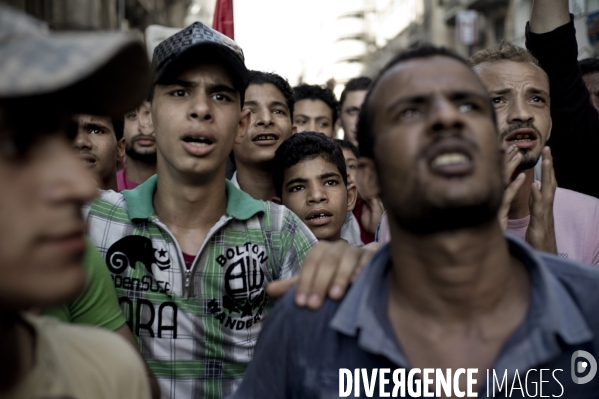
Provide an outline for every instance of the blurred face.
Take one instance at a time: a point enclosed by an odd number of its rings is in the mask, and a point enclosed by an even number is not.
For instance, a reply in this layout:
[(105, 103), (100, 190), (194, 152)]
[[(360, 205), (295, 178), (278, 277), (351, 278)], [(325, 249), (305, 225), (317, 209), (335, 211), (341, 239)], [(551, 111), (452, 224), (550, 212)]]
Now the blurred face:
[(348, 206), (348, 192), (337, 167), (333, 164), (318, 157), (317, 158), (300, 162), (285, 171), (282, 194), (282, 204), (295, 213), (311, 230), (319, 240), (335, 241), (340, 239), (341, 228), (346, 218), (347, 212), (350, 210)]
[(550, 112), (549, 83), (546, 73), (539, 67), (530, 63), (507, 61), (479, 64), (475, 69), (481, 79), (491, 95), (497, 117), (497, 122), (500, 133), (499, 138), (504, 150), (511, 145), (516, 145), (524, 157), (518, 169), (522, 170), (529, 169), (535, 166), (550, 135), (552, 125)]
[(291, 136), (292, 130), (290, 111), (287, 106), (285, 98), (279, 89), (271, 84), (251, 84), (246, 91), (245, 96), (244, 109), (250, 110), (250, 124), (247, 133), (239, 144), (235, 144), (233, 149), (236, 161), (246, 164), (263, 164), (272, 160), (277, 149), (282, 142)]
[(590, 101), (593, 106), (599, 111), (599, 71), (594, 73), (587, 74), (582, 77), (589, 92), (590, 96)]
[(151, 110), (155, 130), (158, 160), (158, 168), (164, 168), (173, 176), (186, 177), (195, 181), (200, 175), (212, 179), (219, 171), (224, 175), (226, 159), (232, 149), (236, 135), (240, 140), (245, 135), (249, 119), (249, 111), (241, 112), (239, 94), (234, 88), (232, 80), (224, 70), (215, 64), (200, 64), (183, 72), (169, 85), (156, 85)]
[(295, 102), (293, 125), (297, 128), (297, 132), (311, 131), (323, 133), (329, 137), (334, 137), (334, 129), (333, 112), (325, 102), (321, 100), (306, 99)]
[(380, 185), (380, 195), (394, 220), (405, 229), (420, 234), (425, 234), (474, 226), (494, 220), (502, 197), (501, 153), (496, 136), (496, 129), (492, 117), (492, 107), (486, 90), (467, 66), (448, 57), (436, 56), (406, 61), (397, 65), (386, 72), (374, 90), (369, 108), (373, 119), (372, 131), (375, 135), (374, 153)]
[[(85, 283), (85, 273), (82, 262), (86, 244), (84, 237), (86, 226), (82, 218), (81, 208), (84, 203), (92, 200), (96, 192), (96, 187), (89, 173), (75, 154), (66, 138), (66, 129), (60, 127), (54, 133), (29, 134), (0, 127), (0, 227), (0, 307), (7, 309), (20, 309), (53, 305), (70, 299), (82, 289)], [(24, 145), (18, 149), (13, 138), (17, 135), (24, 139)], [(0, 109), (0, 126), (2, 118)]]
[(343, 148), (343, 154), (345, 159), (347, 172), (348, 185), (354, 184), (356, 181), (356, 175), (358, 160), (354, 153), (349, 149)]
[(111, 118), (100, 116), (83, 115), (78, 117), (78, 132), (73, 144), (82, 162), (94, 175), (101, 189), (107, 189), (102, 183), (116, 176), (118, 159), (125, 155), (120, 152)]
[(154, 128), (151, 119), (150, 110), (151, 104), (146, 101), (135, 111), (127, 114), (126, 113), (124, 127), (125, 151), (128, 158), (151, 164), (156, 163), (156, 146), (154, 132)]
[(366, 90), (359, 90), (357, 91), (353, 91), (346, 93), (345, 100), (341, 108), (339, 119), (340, 124), (344, 132), (344, 139), (349, 141), (358, 147), (356, 127), (359, 113), (362, 104), (366, 96), (367, 92)]

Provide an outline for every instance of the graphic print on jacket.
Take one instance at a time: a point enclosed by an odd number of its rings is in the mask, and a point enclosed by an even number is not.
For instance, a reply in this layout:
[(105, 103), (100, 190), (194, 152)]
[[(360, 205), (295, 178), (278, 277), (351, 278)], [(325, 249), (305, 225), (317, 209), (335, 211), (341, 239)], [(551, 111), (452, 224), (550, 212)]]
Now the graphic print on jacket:
[(106, 262), (111, 273), (118, 274), (122, 273), (127, 267), (135, 268), (135, 263), (139, 261), (143, 263), (149, 273), (152, 273), (151, 266), (155, 262), (160, 270), (165, 270), (169, 268), (171, 264), (168, 252), (161, 248), (157, 251), (152, 245), (152, 240), (146, 237), (138, 236), (127, 236), (114, 243), (109, 249), (106, 256)]

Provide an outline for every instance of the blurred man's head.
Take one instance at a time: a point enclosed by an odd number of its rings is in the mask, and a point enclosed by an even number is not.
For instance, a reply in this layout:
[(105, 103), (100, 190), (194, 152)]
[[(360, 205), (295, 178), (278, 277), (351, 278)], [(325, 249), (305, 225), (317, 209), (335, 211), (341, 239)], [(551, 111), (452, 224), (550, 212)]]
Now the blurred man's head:
[(319, 240), (326, 240), (335, 241), (340, 239), (341, 229), (346, 218), (348, 212), (352, 210), (356, 199), (356, 190), (354, 186), (348, 189), (345, 162), (340, 146), (333, 139), (316, 132), (302, 132), (293, 136), (281, 144), (276, 153), (273, 165), (273, 179), (277, 196), (281, 199), (281, 203), (292, 211), (307, 225)]
[(338, 103), (333, 92), (329, 89), (314, 85), (309, 85), (303, 84), (294, 88), (293, 91), (295, 102), (293, 113), (293, 124), (298, 133), (305, 131), (313, 131), (322, 133), (329, 137), (334, 137), (335, 133), (335, 123), (337, 119)]
[(359, 156), (359, 151), (357, 147), (351, 142), (346, 140), (337, 139), (336, 142), (341, 146), (345, 161), (347, 173), (348, 185), (355, 184), (356, 180), (356, 175)]
[(125, 152), (128, 158), (148, 164), (156, 164), (156, 148), (153, 125), (151, 121), (150, 107), (150, 103), (146, 101), (135, 110), (126, 114), (124, 120), (124, 132), (123, 136), (125, 140)]
[(488, 92), (477, 76), (463, 59), (444, 49), (426, 47), (400, 54), (386, 66), (372, 85), (361, 111), (358, 126), (360, 157), (357, 179), (361, 189), (365, 189), (370, 196), (380, 195), (393, 222), (402, 229), (415, 234), (426, 234), (483, 225), (495, 221), (503, 193), (502, 170), (502, 154), (498, 141), (493, 109)]
[(599, 60), (594, 58), (589, 58), (578, 61), (580, 66), (583, 80), (589, 92), (590, 96), (590, 101), (593, 106), (599, 111)]
[(523, 170), (534, 168), (551, 133), (552, 122), (550, 112), (549, 81), (547, 74), (538, 66), (538, 62), (527, 50), (503, 41), (497, 46), (477, 52), (470, 58), (470, 63), (490, 93), (497, 117), (497, 121), (500, 134), (499, 138), (505, 151), (511, 145), (517, 146), (524, 157), (518, 169)]
[(74, 114), (121, 115), (141, 102), (149, 79), (149, 71), (144, 44), (121, 34), (75, 34), (47, 35), (40, 33), (36, 21), (0, 4), (0, 86), (0, 209), (0, 307), (6, 312), (57, 304), (73, 297), (85, 285), (85, 274), (82, 262), (86, 246), (84, 238), (86, 226), (81, 213), (81, 205), (93, 199), (97, 189), (91, 175), (73, 150), (71, 139), (76, 135), (77, 127), (72, 118)]
[(177, 179), (196, 182), (201, 181), (211, 181), (216, 175), (225, 174), (226, 160), (232, 149), (235, 140), (241, 141), (246, 132), (249, 121), (249, 111), (241, 111), (248, 82), (248, 74), (241, 49), (229, 38), (200, 23), (196, 22), (180, 32), (168, 38), (156, 47), (153, 58), (154, 84), (151, 96), (151, 114), (156, 136), (158, 173), (167, 173)]
[(247, 133), (240, 142), (235, 144), (233, 150), (237, 164), (258, 165), (268, 165), (274, 157), (275, 152), (281, 143), (292, 135), (292, 114), (294, 105), (293, 92), (287, 80), (276, 74), (257, 71), (249, 71), (249, 85), (245, 93), (244, 108), (250, 111), (250, 123)]
[(339, 106), (339, 115), (338, 122), (344, 132), (344, 140), (346, 140), (357, 146), (357, 139), (356, 126), (360, 109), (372, 80), (367, 77), (358, 77), (348, 81), (341, 95)]
[(125, 144), (123, 138), (123, 126), (124, 122), (122, 117), (117, 117), (113, 118), (104, 116), (85, 115), (81, 115), (77, 118), (78, 126), (78, 131), (73, 141), (73, 144), (80, 158), (84, 164), (93, 174), (99, 188), (104, 190), (111, 189), (116, 190), (116, 177), (118, 161), (124, 156), (124, 152)]

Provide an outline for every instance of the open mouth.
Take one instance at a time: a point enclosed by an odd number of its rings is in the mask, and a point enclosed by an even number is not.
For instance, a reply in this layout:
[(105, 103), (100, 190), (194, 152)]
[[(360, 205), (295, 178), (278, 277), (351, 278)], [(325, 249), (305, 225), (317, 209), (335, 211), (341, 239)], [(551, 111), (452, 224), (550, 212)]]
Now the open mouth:
[(264, 134), (259, 134), (255, 136), (252, 140), (254, 142), (268, 142), (277, 141), (279, 137), (275, 134), (271, 133), (262, 133)]
[(537, 140), (537, 134), (531, 129), (521, 129), (512, 133), (506, 137), (506, 141), (512, 143), (530, 142), (531, 141)]
[(431, 163), (431, 167), (441, 167), (451, 165), (463, 164), (464, 163), (469, 162), (469, 158), (465, 154), (457, 152), (452, 152), (448, 153), (444, 153), (439, 155), (435, 157)]
[(439, 141), (431, 146), (426, 157), (430, 168), (433, 173), (446, 177), (459, 177), (470, 173), (473, 169), (473, 160), (472, 153), (473, 145), (462, 139), (454, 138), (448, 138)]
[(333, 214), (329, 211), (325, 209), (317, 209), (309, 212), (305, 219), (309, 225), (316, 226), (320, 226), (328, 223), (332, 220)]
[(196, 147), (204, 147), (209, 146), (214, 143), (213, 142), (213, 141), (205, 137), (186, 137), (182, 140), (189, 144)]
[(86, 166), (93, 166), (97, 161), (95, 157), (91, 155), (87, 154), (79, 154), (79, 158), (83, 161)]

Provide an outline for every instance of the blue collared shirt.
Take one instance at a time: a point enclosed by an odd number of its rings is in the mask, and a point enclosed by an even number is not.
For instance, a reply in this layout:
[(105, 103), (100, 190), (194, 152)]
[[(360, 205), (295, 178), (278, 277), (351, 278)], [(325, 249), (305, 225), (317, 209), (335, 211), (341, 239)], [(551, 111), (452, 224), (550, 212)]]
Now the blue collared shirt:
[[(294, 306), (293, 292), (287, 294), (270, 315), (259, 338), (254, 357), (234, 398), (339, 398), (339, 369), (367, 369), (370, 376), (374, 368), (406, 369), (406, 377), (411, 367), (396, 338), (387, 315), (387, 273), (391, 264), (390, 247), (386, 246), (379, 251), (341, 302), (327, 300), (321, 309), (316, 312)], [(583, 350), (599, 358), (599, 269), (546, 254), (534, 251), (521, 240), (507, 235), (510, 253), (526, 265), (531, 278), (530, 305), (524, 321), (507, 340), (493, 366), (488, 383), (486, 370), (479, 370), (476, 377), (481, 385), (479, 397), (535, 397), (541, 397), (540, 385), (543, 397), (561, 397), (569, 399), (599, 398), (599, 375), (585, 385), (574, 383), (571, 374), (574, 351)], [(497, 383), (493, 394), (493, 369), (500, 384), (506, 370), (508, 377), (501, 392)], [(391, 393), (394, 386), (392, 380), (385, 390)], [(379, 397), (378, 381), (374, 391), (374, 397)], [(360, 393), (365, 397), (363, 384)]]

